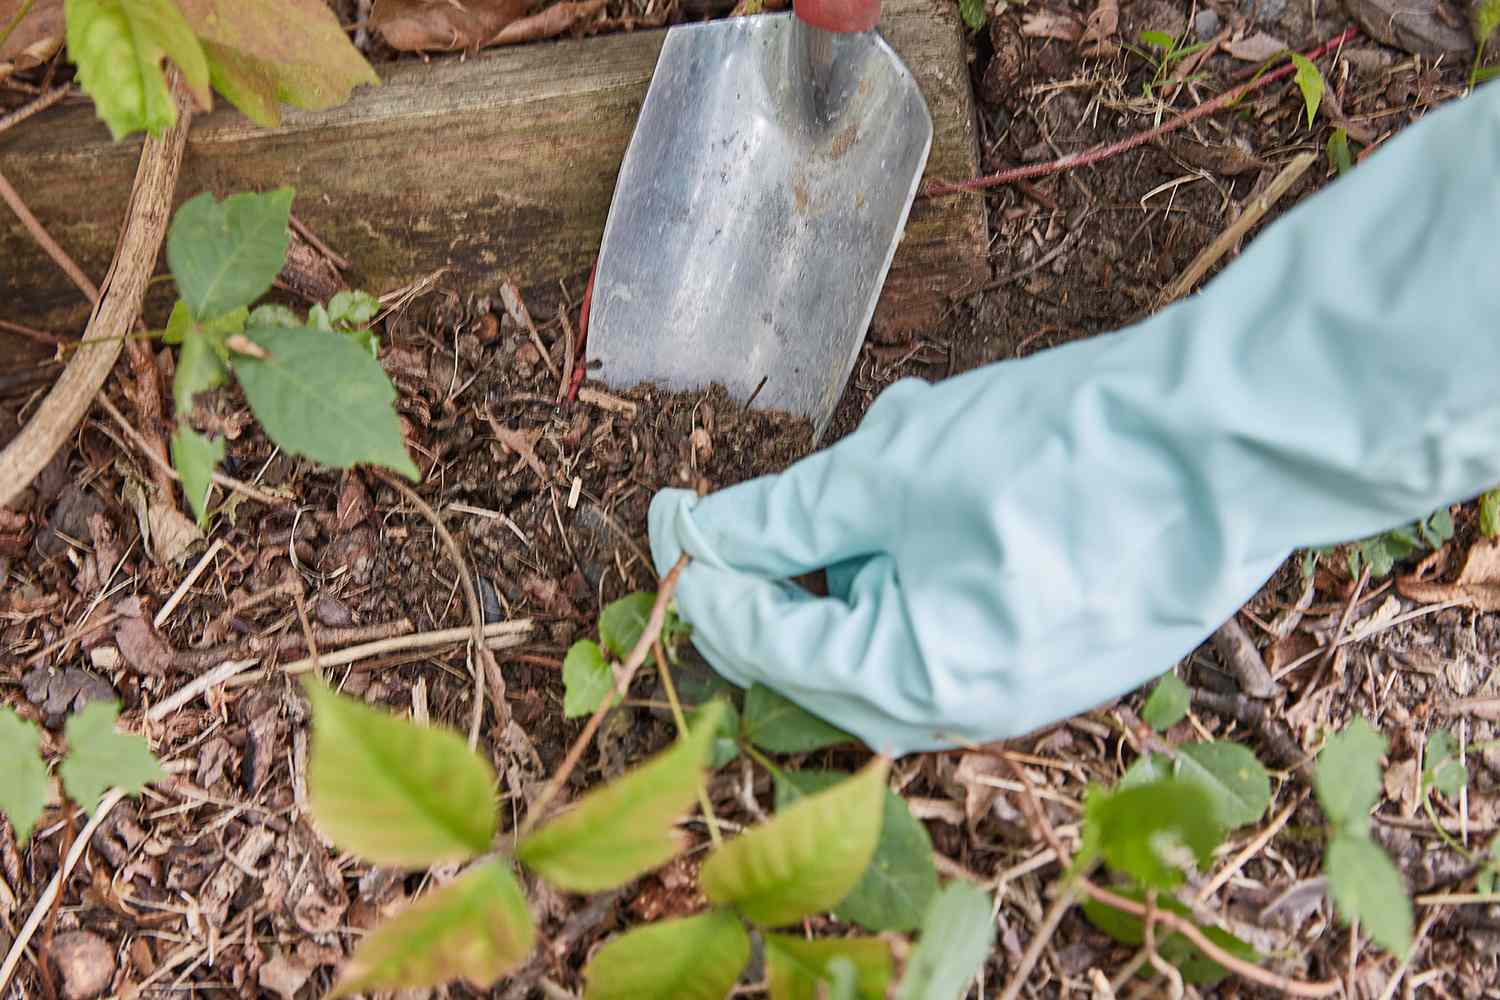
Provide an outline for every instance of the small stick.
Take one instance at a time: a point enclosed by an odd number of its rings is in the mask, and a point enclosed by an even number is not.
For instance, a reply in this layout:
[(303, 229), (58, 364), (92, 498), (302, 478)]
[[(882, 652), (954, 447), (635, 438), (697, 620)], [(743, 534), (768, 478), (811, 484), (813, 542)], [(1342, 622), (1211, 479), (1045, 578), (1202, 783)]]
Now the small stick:
[[(688, 727), (659, 637), (652, 647), (654, 656), (678, 731), (680, 740), (687, 740), (689, 733)], [(721, 845), (721, 834), (717, 818), (703, 782), (699, 782), (697, 788), (697, 797), (706, 822), (712, 844), (715, 848)]]
[(1187, 268), (1159, 298), (1158, 308), (1185, 296), (1210, 268), (1240, 240), (1295, 183), (1317, 158), (1318, 153), (1306, 152), (1297, 156), (1279, 172), (1264, 192), (1252, 199), (1236, 219), (1207, 247), (1194, 258)]
[(1055, 932), (1063, 917), (1075, 902), (1074, 892), (1065, 888), (1055, 898), (1032, 937), (1003, 992), (997, 1000), (1015, 1000), (1029, 982), (1032, 971)]
[(0, 329), (50, 346), (67, 346), (75, 342), (50, 333), (5, 320), (0, 320)]
[(563, 402), (570, 386), (571, 377), (575, 364), (575, 339), (573, 329), (568, 319), (567, 312), (563, 306), (559, 306), (559, 319), (564, 332), (564, 364), (560, 375), (556, 401), (559, 404)]
[(257, 665), (260, 661), (259, 657), (242, 660), (229, 660), (210, 672), (199, 675), (162, 701), (153, 706), (146, 714), (146, 719), (151, 722), (159, 722), (212, 688)]
[(1229, 881), (1246, 863), (1263, 849), (1283, 827), (1301, 804), (1305, 796), (1300, 796), (1288, 805), (1242, 850), (1211, 879), (1200, 891), (1197, 896), (1199, 902), (1204, 903)]
[(206, 569), (208, 565), (221, 549), (226, 546), (222, 538), (216, 538), (162, 607), (153, 620), (153, 628), (160, 629), (167, 620), (191, 587)]
[[(661, 581), (656, 598), (641, 635), (616, 674), (614, 693), (623, 696), (638, 669), (659, 637), (665, 621), (666, 609), (676, 589), (681, 572), (691, 558), (684, 553)], [(530, 808), (518, 834), (523, 837), (543, 818), (546, 808), (555, 797), (575, 767), (611, 705), (612, 698), (606, 697), (596, 709), (572, 745), (559, 768)]]
[[(1128, 151), (1178, 129), (1234, 103), (1246, 95), (1295, 72), (1295, 65), (1289, 62), (1285, 66), (1231, 89), (1165, 123), (1117, 142), (1099, 146), (1047, 162), (1003, 170), (989, 175), (958, 182), (933, 181), (926, 184), (921, 194), (928, 197), (983, 190), (1092, 164)], [(1305, 54), (1309, 60), (1315, 60), (1361, 34), (1359, 28), (1352, 27)]]
[(99, 289), (85, 274), (61, 246), (57, 244), (25, 204), (3, 173), (0, 173), (0, 196), (17, 216), (33, 238), (73, 282), (91, 303), (97, 304), (100, 297)]
[[(346, 665), (369, 657), (391, 652), (429, 648), (473, 639), (472, 627), (468, 625), (382, 639), (345, 648), (339, 651), (321, 654), (320, 664), (307, 657), (285, 664), (281, 669), (288, 674), (297, 674), (311, 671), (317, 666), (328, 668)], [(519, 644), (533, 628), (532, 619), (520, 619), (515, 621), (495, 623), (484, 626), (485, 646), (490, 649), (493, 640), (503, 640), (509, 645)]]
[(296, 232), (340, 270), (349, 270), (352, 265), (350, 261), (330, 248), (322, 241), (303, 223), (293, 214), (289, 214), (290, 225)]

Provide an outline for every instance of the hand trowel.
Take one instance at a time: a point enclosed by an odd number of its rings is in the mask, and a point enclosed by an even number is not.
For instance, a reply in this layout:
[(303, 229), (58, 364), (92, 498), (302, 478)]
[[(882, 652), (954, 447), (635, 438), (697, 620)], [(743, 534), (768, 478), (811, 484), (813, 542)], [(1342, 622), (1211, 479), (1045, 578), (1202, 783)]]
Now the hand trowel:
[(678, 392), (722, 383), (734, 399), (807, 417), (821, 437), (850, 374), (901, 236), (930, 149), (932, 128), (927, 107), (910, 72), (877, 30), (881, 0), (797, 0), (794, 11), (673, 27), (668, 31), (619, 175), (595, 274), (587, 344), (592, 374), (617, 389), (649, 381)]

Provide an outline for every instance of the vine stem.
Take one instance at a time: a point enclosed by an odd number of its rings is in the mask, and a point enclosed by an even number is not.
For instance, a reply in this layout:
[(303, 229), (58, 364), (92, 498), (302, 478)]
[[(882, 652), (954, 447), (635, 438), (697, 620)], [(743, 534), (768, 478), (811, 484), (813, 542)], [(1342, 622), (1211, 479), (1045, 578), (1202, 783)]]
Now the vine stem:
[[(1139, 903), (1096, 885), (1085, 876), (1074, 879), (1073, 890), (1142, 920), (1150, 932), (1156, 924), (1164, 925), (1187, 938), (1205, 954), (1226, 969), (1245, 979), (1296, 997), (1316, 998), (1336, 996), (1343, 992), (1343, 984), (1337, 979), (1312, 982), (1277, 974), (1231, 954), (1213, 942), (1192, 922), (1171, 911)], [(1003, 754), (998, 754), (1022, 784), (1025, 792), (1022, 802), (1023, 810), (1033, 830), (1057, 852), (1059, 864), (1070, 857), (1042, 810), (1032, 782), (1023, 769)]]
[[(679, 740), (686, 740), (689, 734), (685, 714), (682, 708), (662, 645), (659, 638), (652, 647), (659, 674), (662, 680), (679, 734)], [(716, 815), (704, 784), (699, 782), (697, 792), (698, 801), (706, 822), (711, 842), (716, 849), (721, 845), (722, 839)]]
[[(930, 197), (984, 190), (1092, 164), (1136, 148), (1228, 106), (1245, 96), (1295, 72), (1295, 64), (1289, 62), (1273, 71), (1253, 79), (1193, 108), (1172, 120), (1114, 143), (1101, 145), (1048, 162), (1006, 169), (987, 175), (959, 182), (932, 181), (923, 187), (923, 196)], [(1351, 27), (1304, 54), (1310, 60), (1314, 60), (1340, 47), (1360, 34), (1358, 27)]]
[[(614, 695), (623, 697), (636, 673), (659, 638), (665, 621), (666, 610), (676, 589), (682, 570), (691, 559), (685, 552), (661, 580), (654, 603), (640, 637), (615, 674)], [(529, 833), (544, 816), (547, 808), (577, 765), (605, 715), (613, 706), (614, 697), (606, 697), (595, 710), (570, 748), (558, 770), (549, 781), (536, 801), (531, 805), (518, 833), (518, 839)]]

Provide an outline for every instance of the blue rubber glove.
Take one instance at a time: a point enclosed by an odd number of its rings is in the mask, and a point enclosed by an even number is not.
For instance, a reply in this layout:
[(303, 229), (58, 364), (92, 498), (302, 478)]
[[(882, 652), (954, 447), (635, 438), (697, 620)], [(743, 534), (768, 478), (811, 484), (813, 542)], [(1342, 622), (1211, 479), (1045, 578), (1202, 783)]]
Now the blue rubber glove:
[[(1269, 228), (1206, 290), (1127, 330), (986, 367), (934, 385), (907, 379), (883, 392), (854, 434), (785, 471), (700, 498), (670, 489), (653, 499), (650, 522), (653, 557), (662, 572), (689, 552), (676, 600), (700, 650), (719, 672), (739, 685), (760, 681), (883, 751), (898, 754), (1013, 736), (1127, 693), (1187, 654), (1249, 598), (1296, 548), (1341, 542), (1402, 525), (1500, 482), (1500, 86), (1490, 86), (1427, 117)], [(784, 578), (828, 567), (831, 596), (817, 599)]]

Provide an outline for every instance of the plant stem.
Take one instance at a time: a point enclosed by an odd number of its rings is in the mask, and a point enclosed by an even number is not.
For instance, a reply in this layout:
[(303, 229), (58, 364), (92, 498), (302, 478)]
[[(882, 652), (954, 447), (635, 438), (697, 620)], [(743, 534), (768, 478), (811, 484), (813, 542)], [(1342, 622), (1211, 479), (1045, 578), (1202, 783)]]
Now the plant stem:
[(741, 742), (741, 748), (744, 752), (768, 771), (775, 780), (786, 783), (785, 773), (773, 762), (748, 742)]
[[(668, 662), (659, 639), (653, 643), (653, 651), (659, 673), (663, 683), (678, 731), (678, 740), (686, 740), (689, 734), (687, 722), (676, 691)], [(707, 825), (711, 841), (715, 848), (721, 846), (722, 838), (717, 819), (704, 783), (700, 781), (697, 787), (697, 797)]]
[[(1214, 112), (1229, 106), (1248, 94), (1295, 73), (1295, 65), (1289, 62), (1277, 70), (1251, 80), (1191, 109), (1175, 119), (1117, 142), (1103, 145), (1048, 162), (1002, 170), (992, 174), (958, 182), (932, 181), (921, 190), (928, 197), (983, 190), (1092, 164), (1138, 147)], [(1304, 54), (1309, 60), (1316, 59), (1336, 49), (1359, 35), (1359, 28), (1352, 27)]]
[[(621, 697), (626, 694), (635, 674), (658, 639), (665, 621), (666, 609), (676, 589), (681, 572), (691, 558), (684, 553), (661, 581), (656, 598), (641, 635), (616, 674), (615, 693)], [(517, 836), (523, 837), (532, 830), (543, 817), (547, 808), (580, 760), (583, 752), (594, 736), (604, 716), (612, 708), (612, 698), (602, 700), (569, 750), (558, 770), (529, 809)]]

